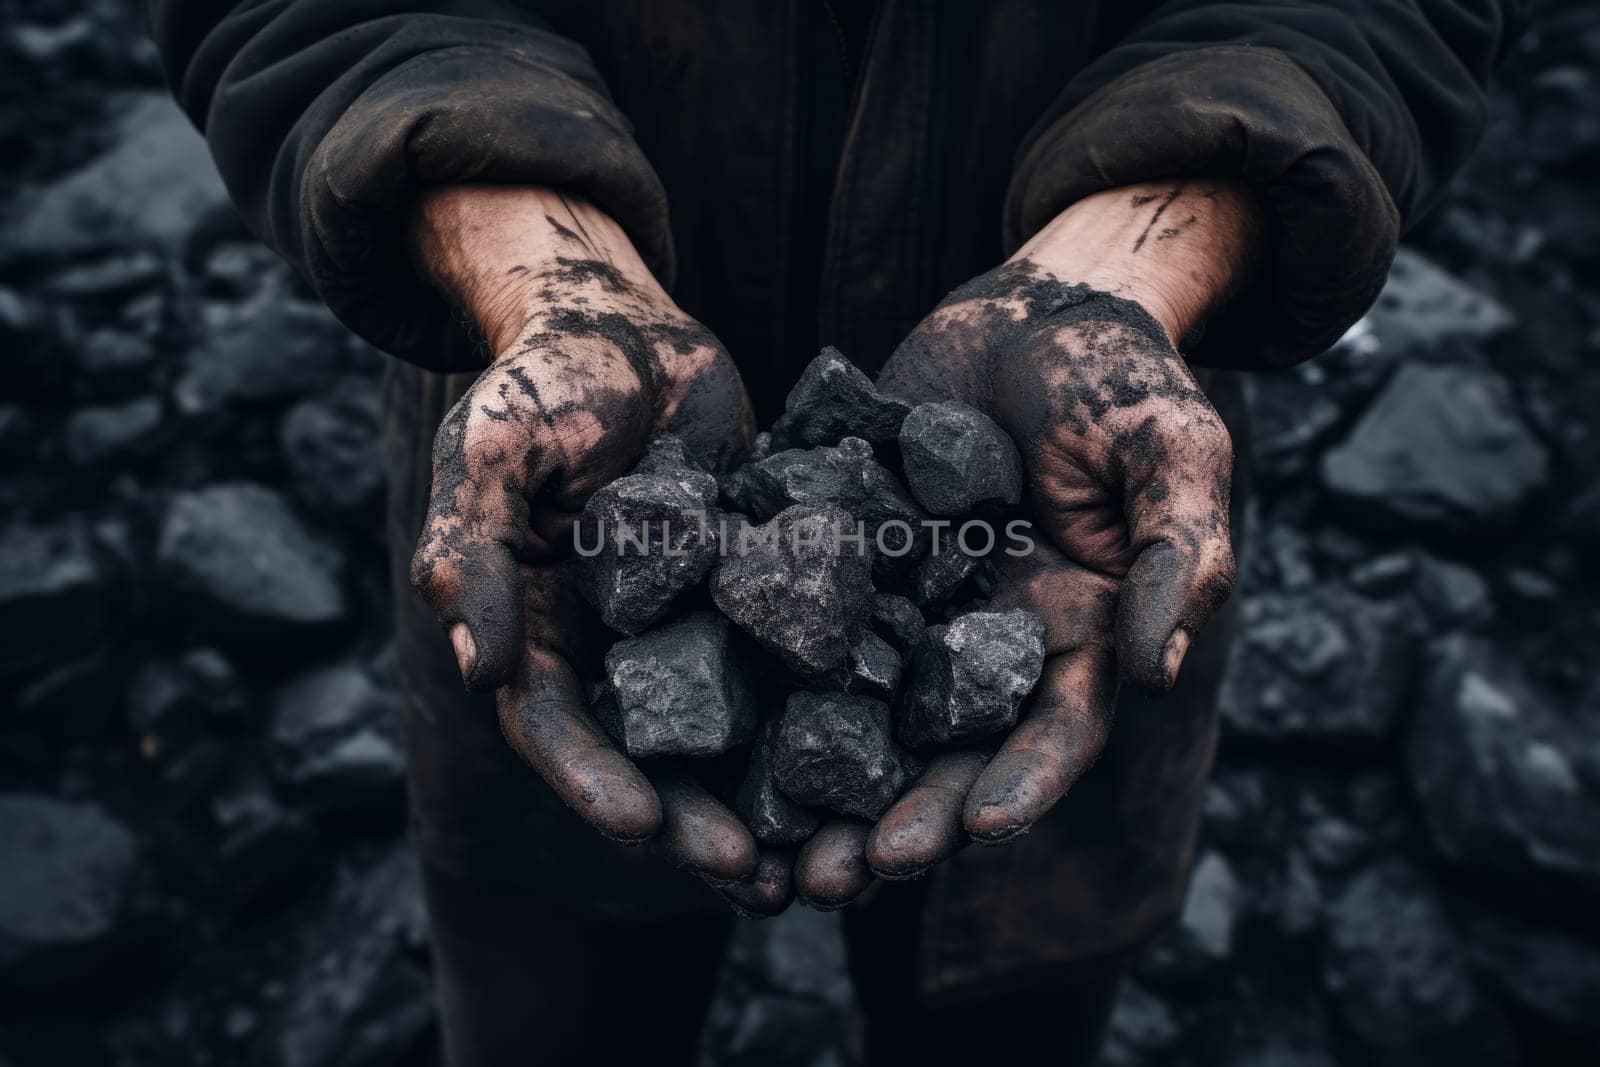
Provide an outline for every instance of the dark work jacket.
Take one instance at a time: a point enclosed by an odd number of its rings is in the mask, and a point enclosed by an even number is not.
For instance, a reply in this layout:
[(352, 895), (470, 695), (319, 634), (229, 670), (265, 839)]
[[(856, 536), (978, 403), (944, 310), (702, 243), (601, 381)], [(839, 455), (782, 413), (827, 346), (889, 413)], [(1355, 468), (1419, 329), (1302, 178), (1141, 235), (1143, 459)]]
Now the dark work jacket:
[[(1214, 318), (1192, 359), (1203, 366), (1283, 367), (1316, 354), (1340, 335), (1377, 296), (1403, 228), (1429, 206), (1480, 135), (1484, 80), (1512, 34), (1507, 4), (1496, 0), (1195, 0), (1099, 2), (882, 0), (873, 5), (769, 0), (518, 2), (506, 0), (150, 0), (151, 25), (179, 100), (205, 133), (227, 184), (252, 229), (294, 264), (343, 322), (382, 348), (425, 369), (471, 371), (478, 359), (450, 310), (409, 268), (403, 225), (421, 187), (463, 181), (546, 184), (586, 196), (616, 218), (683, 308), (718, 333), (736, 359), (766, 422), (818, 343), (833, 343), (870, 371), (952, 287), (994, 266), (1067, 205), (1090, 193), (1138, 181), (1199, 175), (1240, 177), (1256, 190), (1269, 222), (1267, 255), (1253, 285)], [(1125, 948), (1169, 921), (1179, 908), (1216, 727), (1208, 695), (1220, 673), (1219, 643), (1195, 646), (1181, 684), (1197, 691), (1164, 704), (1124, 699), (1106, 756), (1028, 838), (1001, 849), (970, 850), (941, 868), (931, 885), (920, 974), (935, 992)], [(425, 472), (427, 427), (419, 426), (411, 462)], [(515, 855), (491, 836), (482, 850)]]
[(990, 268), (1074, 199), (1121, 183), (1204, 174), (1239, 176), (1257, 189), (1271, 221), (1271, 254), (1255, 285), (1212, 323), (1198, 363), (1242, 367), (1286, 365), (1319, 353), (1375, 298), (1403, 227), (1429, 205), (1475, 143), (1483, 121), (1483, 81), (1509, 38), (1507, 0), (1130, 0), (1099, 2), (885, 0), (869, 7), (793, 0), (570, 0), (150, 0), (150, 22), (179, 101), (205, 132), (227, 185), (254, 231), (297, 266), (342, 321), (386, 351), (430, 369), (467, 370), (476, 357), (448, 307), (408, 267), (402, 220), (419, 187), (463, 180), (547, 184), (585, 195), (616, 217), (685, 310), (708, 324), (733, 352), (766, 419), (818, 342), (832, 343), (870, 370), (950, 288)]

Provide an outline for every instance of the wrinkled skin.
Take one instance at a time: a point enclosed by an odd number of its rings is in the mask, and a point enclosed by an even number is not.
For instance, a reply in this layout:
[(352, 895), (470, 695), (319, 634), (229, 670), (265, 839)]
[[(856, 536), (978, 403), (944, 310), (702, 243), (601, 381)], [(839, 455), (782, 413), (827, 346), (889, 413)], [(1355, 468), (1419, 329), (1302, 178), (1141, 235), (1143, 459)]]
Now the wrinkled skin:
[[(616, 748), (587, 708), (580, 678), (596, 676), (609, 636), (578, 591), (570, 548), (573, 522), (590, 493), (628, 471), (655, 432), (677, 432), (697, 457), (714, 468), (734, 462), (747, 451), (753, 427), (749, 404), (730, 357), (710, 332), (678, 310), (612, 233), (603, 232), (590, 208), (547, 197), (531, 203), (545, 212), (540, 252), (508, 265), (503, 247), (475, 252), (471, 223), (486, 220), (496, 232), (527, 221), (528, 206), (497, 191), (480, 220), (476, 201), (436, 218), (431, 249), (443, 287), (468, 310), (489, 340), (494, 360), (445, 418), (436, 435), (432, 492), (424, 529), (412, 561), (412, 581), (441, 617), (469, 688), (494, 691), (505, 739), (566, 803), (601, 833), (622, 843), (642, 843), (718, 887), (740, 910), (760, 914), (781, 910), (788, 900), (787, 864), (780, 879), (738, 818), (690, 777), (662, 769), (648, 775)], [(499, 254), (498, 283), (485, 287), (480, 264)], [(452, 255), (474, 265), (476, 275), (451, 270)], [(517, 212), (502, 225), (498, 212)]]
[(916, 401), (957, 398), (986, 412), (1011, 434), (1023, 454), (1036, 549), (1024, 557), (1001, 556), (995, 611), (1026, 607), (1047, 622), (1045, 672), (1020, 721), (992, 758), (961, 752), (934, 760), (920, 782), (882, 818), (866, 844), (870, 865), (881, 874), (898, 878), (918, 873), (959, 847), (965, 837), (996, 843), (1022, 833), (1047, 811), (1094, 761), (1107, 741), (1119, 680), (1159, 693), (1172, 687), (1191, 637), (1231, 591), (1234, 572), (1227, 515), (1232, 456), (1229, 434), (1160, 324), (1137, 303), (1082, 285), (1067, 285), (1025, 258), (1006, 265), (957, 290), (898, 348), (880, 380), (886, 390)]

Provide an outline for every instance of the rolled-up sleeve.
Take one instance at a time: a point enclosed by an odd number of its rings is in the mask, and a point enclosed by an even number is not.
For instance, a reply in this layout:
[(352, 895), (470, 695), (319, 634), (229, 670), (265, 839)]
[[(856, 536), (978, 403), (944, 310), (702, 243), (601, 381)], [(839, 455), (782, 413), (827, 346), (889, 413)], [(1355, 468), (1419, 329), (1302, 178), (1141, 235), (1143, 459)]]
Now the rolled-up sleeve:
[(294, 265), (343, 323), (387, 352), (430, 369), (461, 371), (479, 360), (449, 305), (414, 272), (407, 252), (406, 218), (415, 197), (426, 186), (469, 181), (547, 185), (593, 200), (624, 227), (653, 271), (670, 285), (673, 261), (664, 190), (582, 47), (550, 31), (523, 7), (487, 0), (434, 0), (414, 3), (304, 0), (228, 3), (199, 0), (150, 0), (148, 17), (177, 99), (204, 133), (226, 184), (252, 230)]
[(1255, 189), (1266, 216), (1268, 249), (1254, 283), (1218, 313), (1194, 358), (1211, 366), (1280, 367), (1310, 358), (1330, 345), (1369, 307), (1381, 288), (1400, 236), (1434, 201), (1475, 145), (1483, 129), (1485, 82), (1519, 23), (1518, 12), (1498, 0), (1178, 0), (1164, 5), (1075, 77), (1026, 139), (1007, 195), (1005, 239), (1014, 248), (1078, 198), (1135, 182), (1192, 177), (1237, 177)]

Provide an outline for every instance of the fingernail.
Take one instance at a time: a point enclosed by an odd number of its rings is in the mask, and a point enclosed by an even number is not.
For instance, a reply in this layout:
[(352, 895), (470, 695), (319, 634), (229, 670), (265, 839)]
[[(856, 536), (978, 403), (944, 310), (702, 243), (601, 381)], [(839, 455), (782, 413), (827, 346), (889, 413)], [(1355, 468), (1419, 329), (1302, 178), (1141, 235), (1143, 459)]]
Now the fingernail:
[(1169, 685), (1174, 684), (1190, 643), (1190, 636), (1187, 630), (1180, 626), (1172, 635), (1165, 647), (1163, 655), (1163, 665), (1164, 673)]
[(452, 626), (449, 632), (449, 639), (458, 662), (458, 668), (464, 683), (468, 680), (476, 663), (477, 651), (475, 641), (465, 622), (458, 622)]
[(931, 865), (924, 865), (897, 872), (889, 873), (875, 868), (874, 873), (877, 877), (889, 881), (908, 881), (920, 878), (928, 874), (932, 867)]

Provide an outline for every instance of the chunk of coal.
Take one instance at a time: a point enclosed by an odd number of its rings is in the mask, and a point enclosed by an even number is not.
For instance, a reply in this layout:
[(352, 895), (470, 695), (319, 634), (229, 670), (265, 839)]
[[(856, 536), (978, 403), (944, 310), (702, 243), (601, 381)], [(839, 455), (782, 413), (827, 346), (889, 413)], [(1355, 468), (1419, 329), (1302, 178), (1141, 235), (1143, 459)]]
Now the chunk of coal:
[(897, 748), (890, 737), (889, 707), (868, 697), (801, 692), (791, 695), (778, 725), (775, 753), (775, 775), (778, 787), (797, 803), (870, 819), (880, 816), (901, 793), (911, 778), (912, 769), (908, 756)]
[(967, 554), (954, 544), (948, 542), (940, 544), (940, 550), (929, 554), (919, 562), (912, 575), (910, 592), (915, 602), (922, 607), (934, 607), (951, 599), (983, 561), (981, 557)]
[(821, 821), (814, 813), (791, 800), (778, 788), (774, 775), (775, 749), (779, 719), (773, 718), (763, 728), (751, 752), (747, 773), (735, 797), (735, 808), (753, 835), (762, 843), (778, 845), (803, 843), (821, 826)]
[(218, 640), (229, 639), (239, 650), (256, 654), (286, 650), (296, 639), (319, 640), (333, 628), (352, 621), (344, 588), (345, 554), (341, 548), (305, 526), (281, 492), (254, 483), (228, 483), (175, 494), (162, 518), (156, 557), (175, 594), (183, 598), (196, 624)]
[(833, 503), (872, 526), (896, 518), (918, 529), (925, 515), (888, 470), (878, 463), (870, 445), (859, 437), (846, 437), (836, 446), (782, 451), (742, 467), (727, 479), (726, 494), (737, 509), (763, 522), (794, 504)]
[(1043, 669), (1045, 625), (1036, 615), (1023, 609), (1002, 613), (976, 612), (959, 617), (947, 625), (931, 627), (913, 656), (911, 675), (899, 724), (899, 740), (910, 747), (925, 747), (975, 739), (1010, 728), (1016, 722), (1021, 704), (1038, 680)]
[(720, 514), (715, 507), (717, 489), (714, 477), (692, 464), (676, 437), (658, 438), (634, 472), (593, 493), (579, 518), (578, 537), (582, 593), (608, 626), (624, 634), (636, 635), (664, 617), (677, 595), (703, 581), (717, 559)]
[(773, 438), (771, 432), (763, 431), (755, 435), (753, 440), (750, 453), (746, 462), (757, 462), (770, 456), (773, 450)]
[(1392, 524), (1427, 525), (1459, 533), (1504, 524), (1548, 481), (1550, 462), (1546, 448), (1520, 413), (1510, 382), (1492, 371), (1464, 366), (1431, 366), (1404, 362), (1344, 439), (1323, 456), (1322, 481), (1334, 494), (1357, 506), (1346, 510), (1352, 517), (1387, 518)]
[(711, 579), (712, 596), (719, 609), (793, 670), (815, 675), (841, 667), (847, 660), (852, 635), (858, 632), (872, 611), (874, 592), (870, 577), (870, 559), (850, 538), (856, 530), (855, 521), (839, 506), (802, 504), (786, 509), (762, 527), (742, 527)]
[(892, 698), (899, 688), (902, 674), (902, 662), (899, 653), (886, 641), (871, 631), (866, 631), (852, 644), (849, 655), (850, 667), (849, 692), (857, 692), (887, 700)]
[(863, 630), (850, 645), (847, 664), (823, 676), (809, 680), (821, 688), (836, 691), (870, 696), (887, 701), (892, 699), (899, 690), (902, 674), (902, 657), (891, 644), (870, 630)]
[(909, 652), (920, 644), (927, 626), (925, 619), (917, 605), (905, 597), (888, 593), (880, 593), (875, 598), (872, 618), (873, 626), (901, 652)]
[(1022, 465), (1016, 446), (999, 426), (981, 412), (958, 402), (919, 404), (907, 417), (900, 431), (900, 445), (907, 482), (917, 502), (937, 516), (963, 516), (990, 505), (1011, 506), (1021, 501)]
[(862, 438), (874, 444), (885, 444), (895, 440), (903, 421), (911, 409), (904, 401), (881, 394), (869, 378), (835, 348), (827, 347), (806, 368), (786, 399), (784, 414), (775, 423), (774, 435), (787, 443), (811, 446), (832, 444), (847, 436)]
[(94, 805), (68, 802), (40, 794), (9, 792), (0, 796), (0, 858), (7, 872), (0, 893), (0, 983), (46, 990), (90, 975), (123, 938), (134, 898), (139, 867), (136, 840), (128, 828)]
[(703, 467), (693, 459), (682, 439), (674, 434), (658, 434), (648, 442), (645, 453), (636, 463), (629, 474), (667, 474), (677, 476), (687, 471), (705, 473)]
[(757, 705), (743, 657), (732, 645), (733, 635), (726, 619), (707, 609), (693, 613), (634, 638), (619, 641), (605, 654), (606, 675), (616, 703), (616, 733), (628, 754), (635, 757), (680, 756), (706, 757), (720, 754), (752, 737), (756, 725)]

